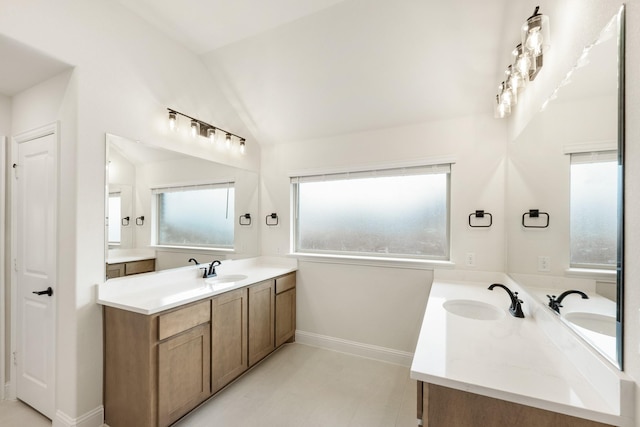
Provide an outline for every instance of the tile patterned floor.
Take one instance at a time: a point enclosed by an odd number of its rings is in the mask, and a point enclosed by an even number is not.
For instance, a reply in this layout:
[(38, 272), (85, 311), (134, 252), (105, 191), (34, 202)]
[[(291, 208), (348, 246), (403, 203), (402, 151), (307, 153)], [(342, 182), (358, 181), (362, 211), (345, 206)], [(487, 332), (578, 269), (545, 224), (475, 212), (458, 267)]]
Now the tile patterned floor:
[(51, 421), (27, 405), (19, 401), (4, 401), (0, 400), (0, 426), (5, 427), (51, 427)]
[[(245, 375), (177, 423), (175, 427), (247, 427), (251, 426), (272, 427), (304, 426), (309, 427), (416, 427), (416, 384), (409, 377), (408, 368), (299, 344), (287, 344)], [(0, 401), (0, 427), (51, 427), (50, 421), (23, 403), (17, 402)]]
[(408, 368), (299, 344), (290, 344), (281, 349), (244, 376), (176, 424), (177, 427), (197, 427), (222, 426), (229, 427), (254, 426), (285, 427), (289, 426), (338, 427), (376, 426), (385, 427), (416, 427), (416, 381), (410, 380)]

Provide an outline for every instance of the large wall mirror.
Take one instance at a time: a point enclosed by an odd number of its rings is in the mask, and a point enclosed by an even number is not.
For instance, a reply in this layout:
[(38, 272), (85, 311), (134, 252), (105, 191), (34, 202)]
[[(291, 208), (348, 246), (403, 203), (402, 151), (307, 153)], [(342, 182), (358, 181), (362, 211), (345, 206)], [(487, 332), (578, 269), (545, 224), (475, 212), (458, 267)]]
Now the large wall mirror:
[(507, 226), (508, 272), (545, 304), (569, 290), (582, 291), (588, 298), (577, 292), (568, 294), (561, 299), (558, 315), (563, 322), (616, 366), (622, 370), (622, 214), (624, 134), (624, 8), (621, 8), (592, 44), (585, 47), (582, 55), (552, 97), (515, 140), (509, 143), (507, 169)]
[(258, 215), (259, 192), (258, 173), (221, 164), (156, 147), (111, 134), (106, 134), (106, 204), (105, 253), (107, 267), (127, 261), (154, 259), (153, 271), (188, 265), (190, 257), (204, 263), (217, 259), (243, 258), (258, 256), (258, 224), (253, 222)]

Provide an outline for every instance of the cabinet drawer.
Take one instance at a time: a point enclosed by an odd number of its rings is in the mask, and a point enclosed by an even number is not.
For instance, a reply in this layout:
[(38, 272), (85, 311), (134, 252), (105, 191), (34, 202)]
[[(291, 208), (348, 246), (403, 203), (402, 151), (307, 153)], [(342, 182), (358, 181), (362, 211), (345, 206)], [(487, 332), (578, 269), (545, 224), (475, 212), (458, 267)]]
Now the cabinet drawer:
[(279, 294), (295, 287), (296, 285), (296, 277), (295, 273), (291, 273), (284, 276), (280, 277), (276, 279), (276, 289), (275, 294)]
[(159, 316), (159, 340), (163, 340), (167, 338), (192, 328), (200, 324), (205, 323), (210, 321), (211, 317), (210, 299), (202, 302), (164, 314)]
[(155, 259), (147, 259), (149, 260), (134, 261), (125, 263), (125, 275), (139, 274), (140, 273), (151, 272), (155, 270)]

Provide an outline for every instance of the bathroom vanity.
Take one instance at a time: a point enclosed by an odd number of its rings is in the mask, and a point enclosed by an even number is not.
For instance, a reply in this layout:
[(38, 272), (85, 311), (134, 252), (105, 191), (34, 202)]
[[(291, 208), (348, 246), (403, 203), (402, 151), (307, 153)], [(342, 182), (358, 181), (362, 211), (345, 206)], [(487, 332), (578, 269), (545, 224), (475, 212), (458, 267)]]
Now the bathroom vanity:
[(142, 249), (110, 249), (107, 254), (106, 263), (106, 279), (111, 279), (131, 275), (156, 271), (156, 259), (155, 251)]
[[(505, 273), (436, 271), (411, 369), (411, 376), (418, 384), (418, 422), (424, 426), (454, 425), (458, 426), (495, 425), (588, 427), (595, 426), (633, 426), (633, 382), (561, 324), (556, 315)], [(523, 303), (524, 318), (516, 318), (509, 313), (510, 296), (499, 288), (491, 291), (487, 288), (494, 283), (502, 283), (516, 293)]]
[(283, 344), (295, 340), (295, 309), (296, 265), (271, 259), (258, 258), (238, 261), (226, 261), (219, 267), (217, 277), (203, 279), (201, 270), (196, 266), (112, 280), (100, 285), (98, 302), (104, 306), (105, 392), (105, 421), (110, 427), (129, 426), (168, 426), (203, 402)]

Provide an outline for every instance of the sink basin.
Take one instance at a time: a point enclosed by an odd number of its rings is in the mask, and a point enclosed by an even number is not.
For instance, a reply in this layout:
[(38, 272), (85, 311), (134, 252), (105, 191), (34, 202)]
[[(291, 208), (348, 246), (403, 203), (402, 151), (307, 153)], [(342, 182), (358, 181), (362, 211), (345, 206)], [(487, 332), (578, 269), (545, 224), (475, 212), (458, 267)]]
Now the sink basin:
[(504, 311), (490, 304), (484, 302), (472, 300), (450, 300), (443, 303), (443, 308), (450, 313), (466, 318), (478, 320), (498, 320), (504, 316)]
[(224, 284), (229, 285), (242, 280), (247, 279), (248, 276), (239, 274), (234, 274), (232, 275), (219, 275), (215, 277), (209, 278), (205, 280), (205, 283), (212, 285)]
[(605, 335), (612, 337), (616, 337), (616, 322), (615, 317), (601, 314), (584, 312), (572, 312), (563, 315), (564, 319), (572, 324), (590, 331)]

